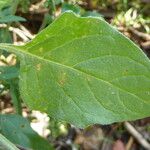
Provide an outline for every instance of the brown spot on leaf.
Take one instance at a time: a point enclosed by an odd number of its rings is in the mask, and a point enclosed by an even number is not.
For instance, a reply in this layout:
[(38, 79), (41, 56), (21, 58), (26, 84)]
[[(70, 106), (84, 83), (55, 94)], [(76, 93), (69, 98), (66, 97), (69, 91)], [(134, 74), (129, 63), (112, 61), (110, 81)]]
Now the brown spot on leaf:
[(40, 46), (39, 50), (42, 54), (43, 51), (43, 48), (41, 47)]
[(125, 69), (123, 73), (123, 75), (127, 75), (128, 73), (128, 69)]
[(37, 71), (40, 71), (41, 69), (41, 64), (37, 64), (36, 67)]
[(66, 82), (66, 73), (62, 73), (62, 74), (58, 82), (60, 86), (64, 86), (64, 85)]
[(26, 126), (23, 124), (22, 123), (21, 128), (24, 128)]

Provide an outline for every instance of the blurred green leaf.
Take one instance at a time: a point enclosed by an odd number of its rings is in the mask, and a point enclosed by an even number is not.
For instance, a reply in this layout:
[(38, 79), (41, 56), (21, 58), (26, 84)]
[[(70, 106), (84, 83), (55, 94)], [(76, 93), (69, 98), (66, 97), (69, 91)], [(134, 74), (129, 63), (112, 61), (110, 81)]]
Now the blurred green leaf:
[(52, 137), (56, 138), (63, 135), (67, 135), (69, 127), (68, 129), (68, 123), (60, 121), (54, 120), (56, 119), (51, 118), (50, 120), (50, 124), (49, 128), (51, 132)]
[(18, 83), (19, 70), (19, 66), (0, 66), (0, 79), (2, 83), (6, 86), (6, 84), (8, 84), (10, 88), (11, 98), (12, 96), (12, 101), (16, 111), (16, 113), (21, 115), (22, 114), (22, 110), (20, 97)]
[(77, 14), (80, 14), (81, 10), (81, 8), (77, 5), (75, 5), (64, 2), (62, 5), (62, 13), (66, 11), (70, 11), (68, 10), (72, 11)]
[(82, 15), (83, 17), (87, 17), (90, 16), (103, 18), (101, 14), (96, 11), (85, 11)]
[(20, 96), (19, 89), (18, 79), (16, 80), (12, 80), (9, 82), (10, 88), (11, 100), (12, 98), (13, 105), (15, 109), (16, 114), (22, 115), (22, 109)]
[(0, 135), (0, 150), (20, 150), (18, 148), (5, 137), (1, 134)]
[(6, 81), (18, 78), (19, 72), (19, 68), (15, 66), (0, 66), (0, 80), (2, 80)]
[(30, 0), (20, 0), (19, 5), (20, 7), (21, 5), (21, 11), (22, 9), (23, 13), (27, 13), (29, 9), (30, 5), (32, 1)]
[(48, 13), (47, 12), (44, 16), (44, 17), (41, 27), (40, 26), (40, 31), (44, 29), (45, 27), (51, 23), (52, 23), (52, 22), (54, 18), (53, 16)]
[(53, 4), (58, 5), (62, 3), (64, 1), (62, 0), (46, 0), (45, 3), (45, 7), (52, 7), (49, 5), (54, 5), (51, 3), (55, 3)]
[(50, 13), (52, 14), (56, 11), (56, 7), (55, 0), (48, 0), (44, 3), (45, 7), (50, 8)]
[(21, 115), (22, 113), (21, 101), (19, 91), (18, 82), (19, 70), (19, 66), (15, 65), (17, 66), (0, 66), (0, 81), (1, 81), (0, 83), (4, 85), (5, 89), (8, 86), (10, 89), (11, 96), (14, 107), (15, 107), (16, 113)]
[(1, 28), (0, 31), (0, 43), (12, 43), (12, 37), (11, 32), (7, 29), (9, 28)]
[(56, 5), (60, 4), (65, 0), (54, 0)]
[(0, 23), (6, 23), (13, 22), (17, 22), (26, 21), (26, 19), (22, 17), (13, 15), (10, 15), (6, 16), (0, 16)]
[(13, 0), (0, 0), (0, 11), (3, 7), (10, 6), (12, 2), (12, 1)]
[(28, 149), (39, 150), (43, 149), (44, 150), (51, 150), (53, 149), (50, 144), (46, 140), (41, 137), (31, 128), (29, 123), (28, 120), (18, 115), (0, 115), (0, 132), (9, 140), (13, 143), (20, 146)]

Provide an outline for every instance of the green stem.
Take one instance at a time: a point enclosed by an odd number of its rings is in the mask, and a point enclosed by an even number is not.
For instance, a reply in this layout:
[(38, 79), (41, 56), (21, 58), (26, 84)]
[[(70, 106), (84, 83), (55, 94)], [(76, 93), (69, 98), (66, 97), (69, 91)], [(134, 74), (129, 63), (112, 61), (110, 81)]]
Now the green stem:
[(14, 106), (17, 114), (22, 115), (22, 112), (21, 101), (20, 101), (18, 92), (15, 86), (17, 86), (11, 82), (10, 85), (10, 91), (13, 103)]
[(54, 15), (56, 11), (56, 9), (55, 2), (56, 1), (52, 0), (52, 4)]
[(3, 150), (1, 149), (6, 150), (19, 150), (16, 146), (7, 139), (1, 134), (0, 135), (0, 149)]

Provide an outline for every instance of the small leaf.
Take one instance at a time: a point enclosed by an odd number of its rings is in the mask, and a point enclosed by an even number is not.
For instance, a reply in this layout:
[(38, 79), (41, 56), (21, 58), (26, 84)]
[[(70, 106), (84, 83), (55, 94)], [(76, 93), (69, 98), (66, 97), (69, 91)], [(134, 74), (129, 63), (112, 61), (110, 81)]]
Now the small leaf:
[(19, 66), (17, 65), (13, 66), (0, 66), (0, 78), (1, 82), (0, 83), (3, 83), (5, 88), (9, 85), (11, 97), (12, 97), (13, 104), (16, 110), (16, 114), (17, 113), (21, 115), (22, 113), (21, 105), (21, 101), (19, 97), (20, 97), (18, 88), (18, 84), (19, 70)]
[(6, 137), (13, 143), (17, 145), (20, 145), (21, 147), (28, 148), (35, 150), (41, 150), (41, 147), (44, 150), (52, 150), (52, 148), (48, 142), (49, 141), (47, 141), (41, 137), (31, 128), (29, 123), (28, 120), (18, 115), (0, 115), (0, 130), (2, 134)]
[(96, 11), (86, 11), (81, 15), (84, 17), (92, 16), (95, 17), (101, 17), (99, 18), (103, 19), (103, 16), (99, 13)]
[(107, 124), (119, 121), (132, 120), (150, 116), (150, 61), (142, 51), (131, 41), (117, 31), (102, 19), (91, 17), (79, 17), (70, 12), (67, 12), (63, 14), (47, 28), (40, 33), (35, 39), (23, 46), (15, 46), (4, 44), (0, 44), (0, 48), (14, 53), (19, 56), (20, 62), (20, 87), (22, 98), (30, 108), (42, 111), (48, 113), (50, 116), (59, 120), (64, 120), (81, 127), (96, 123)]
[(15, 66), (0, 66), (0, 80), (2, 80), (6, 81), (18, 78), (19, 74), (19, 67)]
[(17, 147), (6, 138), (1, 134), (0, 135), (0, 149), (3, 150), (19, 150)]
[(68, 11), (72, 11), (77, 14), (80, 14), (81, 10), (81, 8), (77, 5), (70, 4), (66, 2), (65, 1), (62, 5), (62, 13)]
[(12, 43), (12, 35), (10, 31), (7, 31), (9, 30), (5, 28), (1, 28), (0, 31), (0, 43)]
[(4, 7), (9, 6), (12, 2), (12, 0), (0, 0), (0, 10)]
[(0, 17), (0, 23), (6, 23), (13, 22), (26, 21), (26, 19), (22, 17), (13, 15), (10, 15), (6, 16)]

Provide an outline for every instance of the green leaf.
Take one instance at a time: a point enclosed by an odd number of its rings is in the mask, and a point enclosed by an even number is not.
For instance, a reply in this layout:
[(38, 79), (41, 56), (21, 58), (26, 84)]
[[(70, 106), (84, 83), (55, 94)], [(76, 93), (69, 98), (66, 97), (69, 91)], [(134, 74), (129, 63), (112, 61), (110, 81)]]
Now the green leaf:
[(22, 112), (21, 105), (21, 101), (19, 97), (20, 97), (18, 88), (18, 84), (19, 70), (19, 66), (17, 65), (15, 66), (0, 66), (0, 78), (1, 82), (0, 83), (3, 83), (5, 87), (9, 85), (10, 89), (11, 96), (12, 98), (13, 104), (16, 110), (16, 113), (20, 114), (21, 116)]
[(6, 23), (13, 22), (26, 21), (26, 19), (22, 17), (13, 15), (6, 15), (8, 16), (4, 16), (0, 17), (0, 23)]
[(79, 17), (70, 12), (67, 12), (63, 14), (47, 28), (40, 33), (35, 39), (23, 46), (15, 46), (3, 44), (0, 44), (0, 49), (6, 49), (7, 51), (16, 53), (19, 57), (21, 63), (20, 66), (20, 88), (22, 97), (26, 104), (32, 109), (40, 110), (49, 114), (50, 116), (59, 120), (64, 120), (80, 127), (95, 123), (108, 124), (115, 122), (129, 120), (133, 120), (149, 116), (150, 112), (150, 61), (142, 51), (134, 43), (117, 31), (107, 23), (104, 20), (92, 17)]
[(72, 11), (77, 14), (80, 14), (81, 10), (81, 9), (78, 5), (70, 4), (66, 2), (65, 1), (62, 5), (62, 11), (61, 9), (62, 13), (70, 10), (71, 11)]
[(18, 78), (19, 74), (19, 67), (17, 66), (0, 66), (0, 80), (8, 81), (11, 80)]
[(12, 43), (12, 35), (8, 29), (6, 28), (1, 28), (0, 31), (0, 43)]
[(0, 149), (3, 150), (19, 150), (17, 147), (6, 138), (1, 134), (0, 135)]
[(56, 5), (58, 5), (64, 2), (62, 1), (64, 0), (54, 0)]
[(29, 148), (35, 150), (41, 150), (41, 147), (44, 150), (52, 150), (52, 148), (48, 142), (49, 141), (47, 141), (41, 137), (31, 128), (29, 123), (28, 120), (18, 115), (0, 115), (0, 132), (6, 137), (13, 143), (20, 146), (25, 148)]
[(0, 0), (0, 10), (4, 7), (9, 6), (12, 2), (12, 0)]
[(96, 11), (86, 11), (81, 15), (84, 17), (92, 16), (95, 17), (101, 17), (102, 20), (103, 18), (103, 16), (99, 13)]
[(20, 95), (19, 93), (18, 80), (11, 80), (10, 82), (9, 80), (10, 90), (11, 97), (13, 104), (13, 105), (17, 114), (22, 115), (22, 109)]

